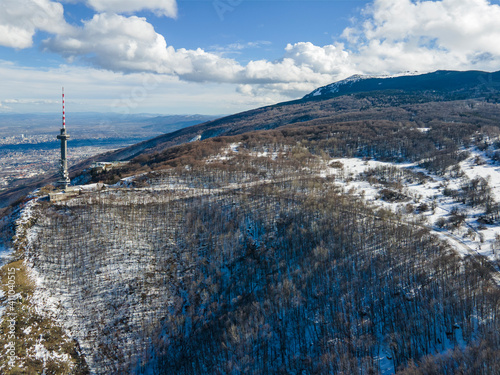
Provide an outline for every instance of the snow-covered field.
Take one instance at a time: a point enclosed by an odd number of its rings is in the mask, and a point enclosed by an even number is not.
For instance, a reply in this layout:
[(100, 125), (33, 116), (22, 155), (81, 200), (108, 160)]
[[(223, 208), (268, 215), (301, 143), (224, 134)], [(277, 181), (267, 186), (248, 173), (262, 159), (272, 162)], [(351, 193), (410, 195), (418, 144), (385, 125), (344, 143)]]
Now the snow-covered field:
[[(458, 188), (464, 182), (462, 177), (440, 176), (434, 175), (421, 168), (417, 167), (415, 163), (397, 164), (351, 158), (333, 159), (328, 165), (342, 165), (341, 168), (328, 168), (323, 172), (323, 176), (334, 175), (337, 183), (341, 184), (346, 191), (350, 191), (362, 196), (374, 206), (390, 210), (403, 215), (417, 216), (425, 221), (421, 223), (431, 229), (438, 235), (452, 245), (458, 253), (465, 255), (476, 254), (487, 257), (490, 261), (495, 262), (500, 259), (500, 244), (498, 240), (500, 233), (500, 226), (482, 224), (477, 221), (480, 210), (472, 208), (445, 195), (445, 187), (452, 188)], [(424, 173), (428, 178), (423, 182), (404, 183), (401, 188), (402, 193), (409, 200), (394, 202), (381, 199), (380, 192), (385, 186), (368, 182), (363, 177), (363, 173), (378, 167), (393, 167), (413, 173)], [(460, 164), (461, 169), (470, 180), (480, 176), (489, 181), (489, 185), (496, 202), (500, 202), (500, 167), (495, 165), (484, 153), (476, 150), (470, 150), (470, 156)], [(436, 224), (439, 220), (447, 220), (454, 209), (467, 215), (464, 224), (453, 230), (440, 229)], [(423, 212), (418, 212), (417, 207), (424, 204), (429, 208)], [(479, 156), (486, 164), (476, 165)], [(414, 212), (411, 208), (407, 205), (412, 205)]]

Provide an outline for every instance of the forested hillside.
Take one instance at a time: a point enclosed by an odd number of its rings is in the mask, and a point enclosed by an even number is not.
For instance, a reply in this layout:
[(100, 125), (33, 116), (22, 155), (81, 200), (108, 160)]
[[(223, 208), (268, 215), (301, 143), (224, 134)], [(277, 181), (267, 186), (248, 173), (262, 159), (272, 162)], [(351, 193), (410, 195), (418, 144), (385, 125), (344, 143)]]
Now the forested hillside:
[[(172, 146), (188, 142), (199, 136), (203, 139), (226, 135), (234, 135), (252, 131), (273, 129), (292, 124), (306, 124), (315, 119), (335, 123), (348, 120), (364, 120), (387, 119), (393, 121), (420, 120), (417, 114), (425, 112), (427, 116), (422, 117), (423, 122), (431, 116), (437, 116), (435, 120), (444, 119), (438, 104), (453, 101), (478, 100), (482, 102), (499, 103), (498, 84), (500, 80), (500, 72), (491, 73), (479, 72), (438, 71), (434, 73), (404, 77), (360, 79), (356, 77), (335, 83), (318, 89), (301, 99), (260, 108), (233, 115), (163, 135), (148, 141), (102, 156), (99, 160), (128, 160), (136, 156), (162, 151)], [(425, 103), (435, 103), (429, 108), (417, 105)], [(393, 108), (390, 114), (384, 113), (388, 108)], [(465, 109), (459, 112), (471, 112)], [(337, 88), (332, 91), (332, 86)]]
[(414, 366), (456, 373), (462, 365), (479, 373), (494, 374), (498, 369), (499, 289), (492, 281), (487, 261), (472, 256), (463, 258), (416, 221), (410, 222), (388, 211), (367, 206), (361, 198), (344, 190), (339, 176), (324, 174), (328, 156), (315, 156), (303, 145), (292, 146), (284, 142), (268, 143), (272, 138), (255, 135), (240, 143), (232, 139), (213, 140), (197, 151), (206, 155), (189, 163), (176, 158), (176, 166), (125, 180), (103, 191), (88, 192), (60, 204), (40, 203), (34, 215), (36, 236), (26, 248), (26, 257), (37, 272), (39, 294), (34, 298), (76, 335), (85, 361), (93, 372), (101, 374), (125, 372), (171, 374), (232, 373), (371, 373), (411, 372)]
[[(26, 277), (34, 282), (19, 294), (33, 316), (25, 319), (18, 335), (37, 342), (37, 352), (27, 350), (21, 362), (44, 373), (99, 374), (125, 373), (144, 374), (498, 374), (500, 370), (500, 291), (499, 287), (500, 229), (500, 104), (486, 98), (449, 100), (435, 93), (384, 91), (293, 103), (261, 109), (186, 130), (123, 151), (131, 163), (108, 171), (87, 169), (77, 179), (86, 183), (71, 194), (56, 194), (49, 200), (50, 185), (33, 195), (19, 211), (15, 236), (16, 260), (22, 259)], [(38, 335), (41, 317), (52, 322), (51, 334)], [(0, 372), (17, 373), (4, 361), (0, 361)]]
[[(227, 138), (216, 137), (201, 143), (190, 143), (167, 148), (162, 151), (146, 153), (132, 159), (127, 167), (97, 177), (96, 181), (110, 181), (114, 178), (170, 167), (202, 160), (220, 148), (222, 143), (244, 141), (249, 148), (264, 144), (271, 148), (301, 145), (309, 154), (333, 157), (368, 157), (392, 162), (419, 161), (425, 167), (435, 172), (442, 173), (448, 168), (465, 158), (467, 147), (474, 145), (489, 151), (494, 160), (500, 160), (499, 143), (495, 141), (499, 135), (500, 105), (492, 103), (471, 100), (444, 102), (433, 102), (403, 106), (396, 106), (390, 103), (402, 101), (401, 96), (390, 93), (361, 98), (343, 97), (335, 100), (333, 104), (329, 101), (316, 103), (318, 113), (323, 109), (335, 114), (324, 118), (318, 115), (311, 120), (282, 125), (273, 130), (249, 132)], [(353, 102), (360, 106), (366, 104), (368, 110), (351, 111)], [(340, 101), (348, 102), (350, 110), (343, 112)], [(331, 105), (339, 106), (337, 112), (331, 109)]]
[(141, 372), (151, 369), (163, 374), (238, 373), (376, 373), (384, 368), (404, 369), (413, 361), (422, 361), (428, 366), (458, 368), (464, 364), (477, 370), (489, 365), (491, 374), (498, 370), (498, 310), (498, 290), (485, 275), (489, 272), (479, 259), (461, 258), (421, 227), (400, 224), (367, 208), (362, 201), (339, 190), (331, 179), (315, 177), (314, 170), (298, 171), (297, 165), (307, 165), (307, 157), (292, 152), (289, 158), (212, 161), (209, 166), (159, 173), (142, 180), (148, 189), (124, 191), (119, 189), (92, 193), (55, 205), (41, 204), (36, 226), (38, 234), (27, 255), (43, 281), (40, 286), (61, 299), (60, 319), (76, 333), (87, 362), (96, 373)]
[[(154, 154), (199, 138), (204, 139), (220, 136), (237, 135), (253, 131), (274, 129), (291, 125), (306, 125), (320, 121), (327, 124), (333, 124), (348, 121), (373, 120), (386, 120), (396, 123), (410, 121), (417, 127), (432, 120), (437, 121), (467, 123), (462, 117), (479, 116), (471, 122), (480, 125), (488, 125), (489, 119), (483, 119), (484, 108), (474, 108), (474, 103), (484, 103), (493, 104), (500, 103), (498, 88), (500, 73), (441, 71), (435, 73), (405, 77), (360, 79), (350, 80), (347, 85), (338, 82), (332, 85), (342, 86), (342, 89), (331, 94), (330, 85), (316, 90), (302, 99), (259, 108), (172, 132), (138, 144), (113, 152), (94, 157), (86, 161), (70, 167), (71, 177), (77, 176), (94, 161), (130, 160), (136, 157)], [(48, 175), (43, 178), (25, 182), (27, 186), (22, 186), (0, 193), (0, 207), (13, 203), (35, 189), (48, 184), (57, 177)], [(447, 104), (453, 101), (459, 105), (452, 108)], [(163, 123), (160, 117), (157, 124), (161, 128)], [(69, 146), (71, 150), (71, 140)]]

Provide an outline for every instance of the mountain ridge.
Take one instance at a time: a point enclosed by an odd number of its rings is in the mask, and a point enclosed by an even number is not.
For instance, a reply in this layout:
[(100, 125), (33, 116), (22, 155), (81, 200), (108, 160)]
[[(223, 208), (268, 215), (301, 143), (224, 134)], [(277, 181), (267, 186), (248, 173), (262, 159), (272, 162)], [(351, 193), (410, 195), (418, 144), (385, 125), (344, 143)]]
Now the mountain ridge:
[[(377, 103), (358, 105), (363, 96), (397, 96), (402, 101), (397, 106), (407, 103), (417, 102), (444, 101), (474, 99), (491, 100), (492, 95), (495, 102), (498, 98), (494, 96), (498, 93), (496, 81), (500, 83), (500, 72), (491, 73), (475, 71), (460, 72), (456, 71), (437, 71), (437, 72), (419, 75), (411, 75), (388, 78), (367, 78), (360, 81), (352, 82), (348, 89), (341, 90), (331, 95), (313, 95), (318, 89), (300, 99), (275, 104), (246, 111), (183, 129), (157, 137), (103, 156), (100, 160), (111, 158), (115, 160), (129, 160), (143, 153), (149, 153), (160, 152), (166, 148), (187, 142), (200, 135), (201, 140), (223, 135), (227, 136), (241, 134), (250, 131), (275, 129), (281, 126), (310, 121), (319, 118), (327, 118), (338, 114), (343, 111), (349, 111), (349, 105), (353, 111), (360, 112), (367, 107), (377, 107)], [(434, 90), (445, 83), (449, 85), (438, 90)], [(382, 103), (384, 107), (395, 103)], [(409, 84), (413, 84), (411, 89), (405, 89)], [(322, 107), (320, 114), (317, 110), (318, 106)], [(316, 115), (311, 115), (311, 111), (316, 111)], [(361, 118), (367, 115), (358, 113)], [(324, 87), (339, 84), (337, 82)], [(384, 81), (384, 85), (378, 85)], [(338, 98), (347, 97), (343, 100)]]
[(473, 71), (461, 71), (439, 70), (431, 73), (402, 75), (386, 77), (355, 75), (348, 78), (319, 88), (304, 96), (303, 99), (307, 100), (338, 96), (362, 92), (385, 90), (389, 89), (410, 91), (431, 90), (443, 92), (466, 91), (471, 88), (477, 89), (478, 97), (481, 93), (480, 87), (483, 86), (488, 91), (500, 84), (500, 71), (495, 72)]

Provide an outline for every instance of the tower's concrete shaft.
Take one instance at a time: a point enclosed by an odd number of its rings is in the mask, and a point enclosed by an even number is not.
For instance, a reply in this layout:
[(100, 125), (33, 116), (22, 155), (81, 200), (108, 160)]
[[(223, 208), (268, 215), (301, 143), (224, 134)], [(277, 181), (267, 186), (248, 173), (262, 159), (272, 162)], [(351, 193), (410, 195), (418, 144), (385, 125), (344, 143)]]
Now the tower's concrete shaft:
[(66, 189), (70, 182), (67, 166), (67, 141), (70, 137), (70, 135), (66, 133), (66, 127), (62, 127), (59, 134), (56, 138), (61, 140), (61, 152), (60, 167), (58, 185), (64, 189)]

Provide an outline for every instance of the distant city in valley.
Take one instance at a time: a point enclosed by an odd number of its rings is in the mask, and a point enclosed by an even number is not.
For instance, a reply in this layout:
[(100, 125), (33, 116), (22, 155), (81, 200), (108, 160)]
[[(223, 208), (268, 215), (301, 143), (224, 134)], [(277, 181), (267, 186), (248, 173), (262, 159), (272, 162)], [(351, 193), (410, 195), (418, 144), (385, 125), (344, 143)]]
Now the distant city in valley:
[[(57, 173), (59, 165), (60, 153), (60, 142), (56, 139), (61, 123), (61, 114), (0, 114), (0, 192), (8, 189), (12, 184), (48, 173)], [(68, 141), (69, 155), (69, 167), (96, 155), (131, 145), (156, 136), (210, 120), (217, 116), (187, 115), (162, 116), (151, 114), (131, 115), (126, 117), (117, 114), (85, 113), (69, 114), (67, 125), (72, 138)]]

